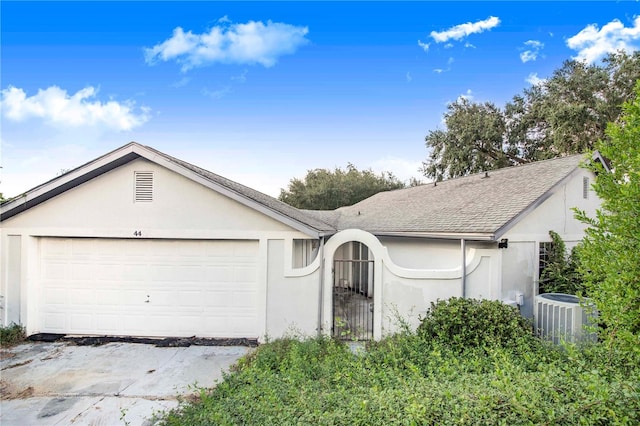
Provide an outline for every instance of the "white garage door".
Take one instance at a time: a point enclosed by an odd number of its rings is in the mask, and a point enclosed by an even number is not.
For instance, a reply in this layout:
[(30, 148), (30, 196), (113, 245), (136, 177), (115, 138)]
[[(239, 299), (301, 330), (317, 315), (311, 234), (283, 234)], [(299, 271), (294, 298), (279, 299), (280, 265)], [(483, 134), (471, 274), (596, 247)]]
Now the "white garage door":
[(45, 333), (149, 336), (258, 337), (257, 316), (257, 275), (258, 241), (130, 240), (120, 239), (40, 238), (40, 270), (38, 300), (39, 331)]

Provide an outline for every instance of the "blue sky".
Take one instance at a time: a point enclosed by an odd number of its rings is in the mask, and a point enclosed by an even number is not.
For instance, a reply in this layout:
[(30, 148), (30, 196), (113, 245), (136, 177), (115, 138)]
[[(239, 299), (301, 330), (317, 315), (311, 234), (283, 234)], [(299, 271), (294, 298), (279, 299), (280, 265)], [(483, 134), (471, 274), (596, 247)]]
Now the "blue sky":
[(145, 144), (276, 197), (293, 177), (303, 178), (308, 169), (344, 167), (349, 163), (376, 171), (392, 171), (399, 179), (420, 178), (419, 167), (427, 155), (424, 138), (429, 131), (440, 128), (447, 103), (465, 95), (478, 102), (490, 101), (502, 106), (537, 79), (545, 79), (566, 60), (574, 57), (594, 64), (612, 49), (635, 50), (640, 47), (640, 5), (636, 2), (210, 2), (78, 2), (14, 2), (0, 1), (1, 61), (1, 163), (0, 192), (12, 197), (133, 140)]

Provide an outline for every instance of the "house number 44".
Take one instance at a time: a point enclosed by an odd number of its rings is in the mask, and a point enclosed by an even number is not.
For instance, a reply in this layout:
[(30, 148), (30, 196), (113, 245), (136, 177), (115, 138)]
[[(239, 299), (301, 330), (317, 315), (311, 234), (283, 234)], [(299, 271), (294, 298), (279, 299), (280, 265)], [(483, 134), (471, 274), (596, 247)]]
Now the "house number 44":
[(136, 236), (142, 236), (142, 231), (137, 230), (135, 231), (134, 231), (133, 235)]

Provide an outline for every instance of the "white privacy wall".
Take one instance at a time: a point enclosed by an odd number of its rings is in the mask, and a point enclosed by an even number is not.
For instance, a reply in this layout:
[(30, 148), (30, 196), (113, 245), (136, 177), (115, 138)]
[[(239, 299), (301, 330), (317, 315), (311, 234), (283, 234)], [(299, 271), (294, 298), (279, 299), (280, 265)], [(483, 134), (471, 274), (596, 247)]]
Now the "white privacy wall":
[[(423, 259), (423, 265), (429, 265), (428, 256), (424, 254), (444, 247), (447, 255), (442, 256), (443, 263), (452, 267), (409, 267), (400, 266), (390, 257), (390, 250), (373, 235), (364, 231), (352, 229), (339, 232), (330, 238), (325, 247), (325, 260), (323, 302), (323, 328), (326, 334), (331, 332), (332, 306), (332, 275), (330, 270), (334, 257), (343, 254), (341, 247), (346, 242), (357, 241), (367, 245), (375, 261), (374, 272), (375, 279), (374, 302), (374, 338), (379, 339), (384, 335), (397, 331), (401, 321), (407, 321), (414, 329), (419, 323), (419, 316), (424, 314), (431, 306), (431, 302), (456, 296), (462, 297), (462, 256), (459, 241), (457, 251), (449, 245), (438, 242), (431, 248), (429, 240), (424, 240), (420, 243), (415, 242), (404, 248), (394, 243), (395, 253), (412, 260), (414, 266), (418, 264), (418, 259)], [(478, 296), (495, 299), (500, 293), (499, 252), (495, 249), (469, 247), (467, 251), (466, 262), (466, 284), (469, 297)]]

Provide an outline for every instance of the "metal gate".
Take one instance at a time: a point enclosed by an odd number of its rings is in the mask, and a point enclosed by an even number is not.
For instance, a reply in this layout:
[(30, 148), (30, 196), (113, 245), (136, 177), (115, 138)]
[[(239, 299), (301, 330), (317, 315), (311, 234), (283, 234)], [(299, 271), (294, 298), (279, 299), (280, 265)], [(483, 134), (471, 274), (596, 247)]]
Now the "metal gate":
[(333, 277), (333, 321), (332, 328), (334, 337), (346, 340), (373, 340), (373, 322), (374, 270), (374, 260), (334, 260)]

